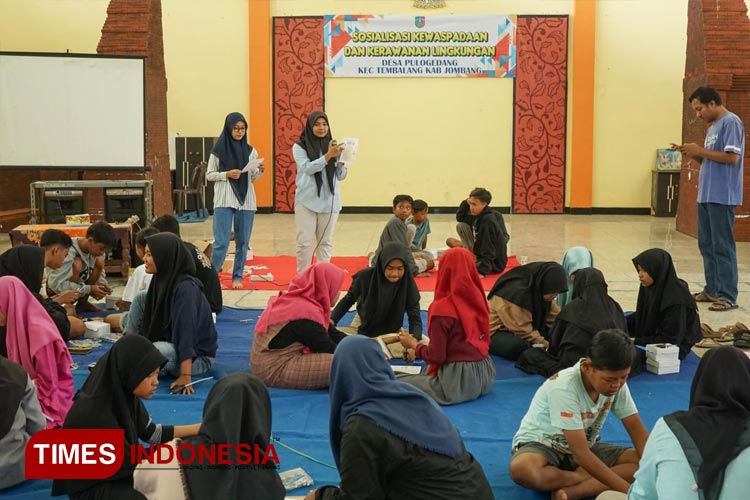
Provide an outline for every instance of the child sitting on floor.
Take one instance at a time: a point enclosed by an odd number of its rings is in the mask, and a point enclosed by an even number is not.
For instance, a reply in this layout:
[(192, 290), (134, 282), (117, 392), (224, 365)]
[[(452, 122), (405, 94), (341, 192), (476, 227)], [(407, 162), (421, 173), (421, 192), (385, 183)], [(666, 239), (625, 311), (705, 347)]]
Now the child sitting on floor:
[(413, 236), (411, 243), (411, 247), (412, 251), (423, 251), (427, 246), (427, 236), (431, 233), (430, 224), (428, 217), (428, 205), (424, 200), (418, 199), (412, 203), (412, 215), (405, 220), (409, 232), (408, 234)]
[(510, 237), (506, 229), (502, 215), (497, 211), (489, 207), (492, 197), (491, 193), (486, 189), (478, 187), (471, 191), (468, 198), (462, 201), (456, 214), (457, 226), (456, 226), (460, 239), (448, 238), (445, 243), (449, 247), (463, 247), (473, 252), (475, 256), (478, 272), (482, 275), (501, 273), (505, 269), (507, 262), (507, 243)]
[(342, 340), (333, 357), (330, 381), (330, 408), (329, 433), (331, 449), (341, 480), (339, 486), (321, 486), (307, 494), (305, 500), (384, 499), (456, 499), (489, 500), (493, 495), (481, 465), (466, 449), (460, 434), (446, 414), (425, 394), (413, 386), (397, 381), (394, 373), (375, 342), (357, 335)]
[(585, 247), (579, 246), (568, 249), (564, 254), (563, 259), (561, 264), (568, 278), (568, 291), (559, 293), (556, 299), (558, 306), (562, 308), (573, 299), (574, 285), (577, 271), (582, 269), (594, 267), (593, 257), (591, 251)]
[[(572, 500), (594, 496), (608, 489), (627, 492), (642, 455), (648, 435), (626, 384), (635, 350), (625, 332), (615, 329), (599, 331), (592, 340), (589, 356), (545, 381), (537, 391), (512, 441), (511, 478), (517, 483), (529, 489), (554, 492), (552, 498), (556, 500)], [(600, 442), (599, 433), (610, 411), (621, 420), (635, 448), (631, 448)]]
[[(195, 264), (195, 272), (194, 276), (201, 282), (203, 294), (206, 296), (212, 312), (217, 314), (222, 310), (223, 304), (223, 298), (217, 269), (213, 266), (209, 257), (193, 244), (183, 240), (183, 243), (188, 250)], [(161, 232), (165, 232), (174, 234), (181, 238), (179, 222), (171, 215), (167, 214), (159, 217), (152, 222), (151, 226)]]
[(638, 345), (644, 345), (654, 343), (670, 343), (679, 347), (679, 358), (684, 359), (689, 353), (693, 345), (701, 340), (700, 322), (697, 305), (693, 296), (690, 292), (686, 282), (678, 278), (670, 254), (663, 249), (653, 248), (643, 252), (633, 259), (633, 263), (638, 273), (640, 283), (636, 311), (627, 318), (628, 331)]
[[(394, 196), (392, 212), (393, 210), (394, 217), (390, 219), (384, 228), (381, 234), (378, 247), (373, 257), (372, 263), (377, 255), (386, 243), (393, 242), (399, 243), (403, 245), (408, 249), (411, 245), (408, 228), (405, 222), (411, 214), (413, 201), (412, 197), (404, 194)], [(409, 272), (414, 276), (422, 275), (434, 267), (434, 262), (429, 255), (422, 252), (415, 254), (409, 252), (407, 256), (408, 261), (407, 264)]]
[[(420, 309), (420, 295), (413, 276), (405, 271), (408, 251), (403, 245), (393, 242), (384, 245), (377, 257), (373, 266), (359, 271), (354, 275), (349, 291), (338, 303), (331, 313), (330, 318), (331, 323), (334, 327), (348, 311), (351, 306), (356, 303), (357, 314), (350, 326), (344, 326), (340, 330), (348, 334), (358, 333), (374, 338), (386, 335), (398, 334), (402, 327), (404, 315), (408, 314), (409, 331), (414, 338), (421, 340), (423, 331)], [(391, 347), (391, 354), (395, 357), (402, 357), (404, 353), (395, 342)]]
[(343, 271), (330, 263), (318, 262), (296, 275), (290, 283), (288, 291), (270, 299), (256, 326), (250, 357), (251, 370), (269, 387), (304, 389), (323, 389), (328, 387), (331, 363), (337, 343), (346, 336), (330, 325), (331, 307), (338, 297), (345, 275)]
[(177, 378), (169, 387), (183, 386), (181, 394), (193, 394), (194, 388), (190, 385), (193, 375), (202, 374), (210, 369), (215, 359), (217, 347), (217, 335), (208, 301), (201, 291), (200, 281), (194, 277), (195, 271), (192, 255), (176, 234), (160, 232), (146, 238), (146, 250), (144, 256), (146, 272), (154, 274), (145, 298), (142, 326), (138, 333), (149, 338), (168, 361), (161, 368), (167, 373)]
[(553, 302), (557, 294), (567, 289), (567, 281), (563, 267), (554, 262), (533, 262), (510, 270), (498, 278), (488, 295), (490, 314), (490, 329), (492, 336), (490, 350), (492, 354), (516, 361), (523, 351), (535, 345), (547, 348), (549, 344), (549, 330), (559, 312), (557, 304)]
[(492, 387), (495, 377), (495, 366), (489, 355), (489, 311), (479, 276), (474, 264), (473, 256), (467, 249), (449, 249), (443, 257), (438, 275), (434, 298), (428, 312), (428, 326), (431, 341), (429, 345), (419, 345), (414, 337), (403, 331), (398, 337), (404, 349), (414, 349), (416, 356), (429, 362), (429, 375), (398, 374), (400, 380), (416, 386), (440, 404), (447, 405), (473, 400), (487, 394)]
[(51, 297), (66, 290), (77, 290), (81, 293), (77, 305), (77, 309), (84, 311), (100, 310), (93, 304), (89, 303), (89, 296), (99, 301), (112, 292), (108, 285), (104, 268), (105, 254), (115, 246), (115, 235), (111, 226), (106, 221), (99, 221), (88, 227), (85, 238), (75, 238), (62, 265), (58, 269), (47, 268), (47, 296)]
[[(106, 317), (105, 321), (110, 324), (113, 330), (120, 331), (125, 329), (129, 319), (136, 318), (137, 326), (134, 332), (137, 332), (140, 328), (143, 312), (144, 302), (143, 298), (133, 305), (136, 297), (138, 294), (147, 292), (153, 275), (146, 272), (146, 268), (145, 264), (141, 264), (136, 268), (128, 279), (121, 299), (117, 304), (118, 309), (127, 310), (122, 313), (111, 314)], [(141, 230), (136, 234), (135, 241), (135, 250), (140, 260), (144, 258), (147, 237), (157, 234), (159, 230), (153, 227), (148, 227)], [(133, 314), (131, 318), (131, 310)]]

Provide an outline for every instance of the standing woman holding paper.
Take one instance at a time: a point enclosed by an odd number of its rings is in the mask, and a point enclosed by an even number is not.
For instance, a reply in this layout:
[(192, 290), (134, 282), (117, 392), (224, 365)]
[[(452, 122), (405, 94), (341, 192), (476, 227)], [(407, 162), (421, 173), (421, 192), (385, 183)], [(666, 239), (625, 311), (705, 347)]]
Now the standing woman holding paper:
[(242, 288), (243, 271), (255, 213), (257, 209), (255, 192), (252, 183), (260, 177), (264, 171), (262, 160), (258, 161), (258, 152), (247, 143), (247, 122), (242, 114), (234, 112), (226, 116), (223, 130), (212, 149), (207, 168), (207, 180), (214, 182), (213, 246), (211, 258), (212, 265), (219, 272), (222, 267), (227, 253), (233, 222), (235, 237), (235, 255), (232, 276), (232, 288)]
[(333, 140), (326, 114), (321, 111), (313, 111), (308, 115), (305, 128), (298, 142), (293, 145), (293, 153), (297, 168), (295, 202), (294, 208), (297, 231), (296, 238), (297, 272), (299, 273), (311, 265), (312, 257), (314, 252), (318, 262), (329, 262), (331, 257), (332, 241), (335, 227), (341, 207), (340, 193), (337, 182), (345, 179), (347, 175), (347, 168), (337, 160), (343, 149), (343, 145), (339, 145)]

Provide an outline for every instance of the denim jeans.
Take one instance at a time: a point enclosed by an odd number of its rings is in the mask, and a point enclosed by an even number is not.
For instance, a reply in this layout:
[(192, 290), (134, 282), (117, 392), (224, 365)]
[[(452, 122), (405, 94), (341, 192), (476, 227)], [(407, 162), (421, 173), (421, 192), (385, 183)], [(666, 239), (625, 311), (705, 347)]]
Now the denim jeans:
[(738, 272), (735, 241), (733, 232), (735, 212), (734, 206), (711, 203), (698, 203), (697, 211), (698, 217), (698, 245), (703, 258), (706, 285), (703, 291), (710, 296), (726, 299), (735, 304), (738, 294)]
[(145, 334), (142, 332), (143, 326), (143, 320), (147, 295), (147, 291), (142, 291), (135, 295), (128, 311), (124, 313), (120, 323), (124, 334)]
[(234, 221), (235, 245), (235, 252), (232, 281), (242, 280), (246, 257), (254, 220), (255, 211), (240, 210), (224, 207), (218, 207), (213, 210), (213, 232), (214, 240), (211, 257), (212, 266), (220, 273), (227, 253), (232, 226)]
[[(173, 344), (165, 341), (157, 341), (152, 344), (166, 357), (168, 361), (162, 368), (163, 371), (175, 377), (180, 377), (180, 364), (177, 358), (177, 353)], [(192, 374), (196, 375), (204, 373), (210, 369), (214, 362), (215, 358), (206, 356), (197, 356), (192, 363)]]

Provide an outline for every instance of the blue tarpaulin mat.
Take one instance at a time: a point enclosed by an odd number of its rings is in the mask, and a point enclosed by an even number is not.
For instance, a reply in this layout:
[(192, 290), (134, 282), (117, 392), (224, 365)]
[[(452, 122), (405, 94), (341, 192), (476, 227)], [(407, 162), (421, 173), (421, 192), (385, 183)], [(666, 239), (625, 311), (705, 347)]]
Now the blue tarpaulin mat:
[[(497, 371), (496, 382), (488, 395), (477, 400), (443, 408), (460, 432), (467, 448), (483, 466), (496, 498), (545, 499), (550, 495), (527, 490), (513, 483), (508, 474), (511, 440), (535, 392), (544, 380), (541, 376), (527, 374), (515, 368), (512, 362), (493, 356)], [(327, 464), (334, 464), (328, 440), (329, 396), (327, 391), (304, 391), (270, 388), (273, 413), (273, 434), (284, 444)], [(690, 383), (700, 359), (692, 352), (682, 363), (680, 373), (659, 376), (645, 372), (632, 378), (628, 385), (644, 422), (650, 430), (659, 416), (688, 407)], [(249, 356), (254, 327), (261, 312), (257, 309), (236, 309), (225, 307), (217, 320), (219, 347), (215, 365), (209, 373), (217, 379), (232, 371), (250, 371)], [(187, 424), (200, 422), (204, 403), (214, 381), (197, 384), (195, 394), (187, 396), (168, 394), (169, 379), (164, 377), (155, 396), (145, 403), (154, 421), (166, 424)], [(280, 461), (280, 472), (301, 466), (314, 480), (316, 485), (289, 492), (290, 495), (304, 495), (312, 488), (326, 484), (336, 484), (339, 480), (337, 471), (303, 457), (276, 443), (275, 447)], [(0, 493), (0, 498), (24, 500), (50, 498), (51, 481), (29, 481)], [(77, 388), (83, 384), (88, 373), (87, 366), (98, 359), (111, 345), (106, 344), (86, 355), (73, 357), (79, 368), (74, 373)], [(603, 441), (629, 445), (628, 435), (619, 421), (612, 415), (606, 422), (602, 431)], [(340, 322), (347, 325), (354, 313), (350, 313)], [(422, 314), (426, 326), (426, 312)]]

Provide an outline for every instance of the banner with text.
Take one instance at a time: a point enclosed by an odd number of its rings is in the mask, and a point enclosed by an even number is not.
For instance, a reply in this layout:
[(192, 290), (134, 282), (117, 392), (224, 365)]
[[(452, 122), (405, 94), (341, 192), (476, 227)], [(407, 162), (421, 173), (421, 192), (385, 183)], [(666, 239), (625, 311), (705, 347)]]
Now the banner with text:
[(401, 15), (328, 15), (324, 28), (324, 42), (326, 50), (325, 77), (514, 77), (516, 61), (516, 16), (489, 15), (405, 16)]

